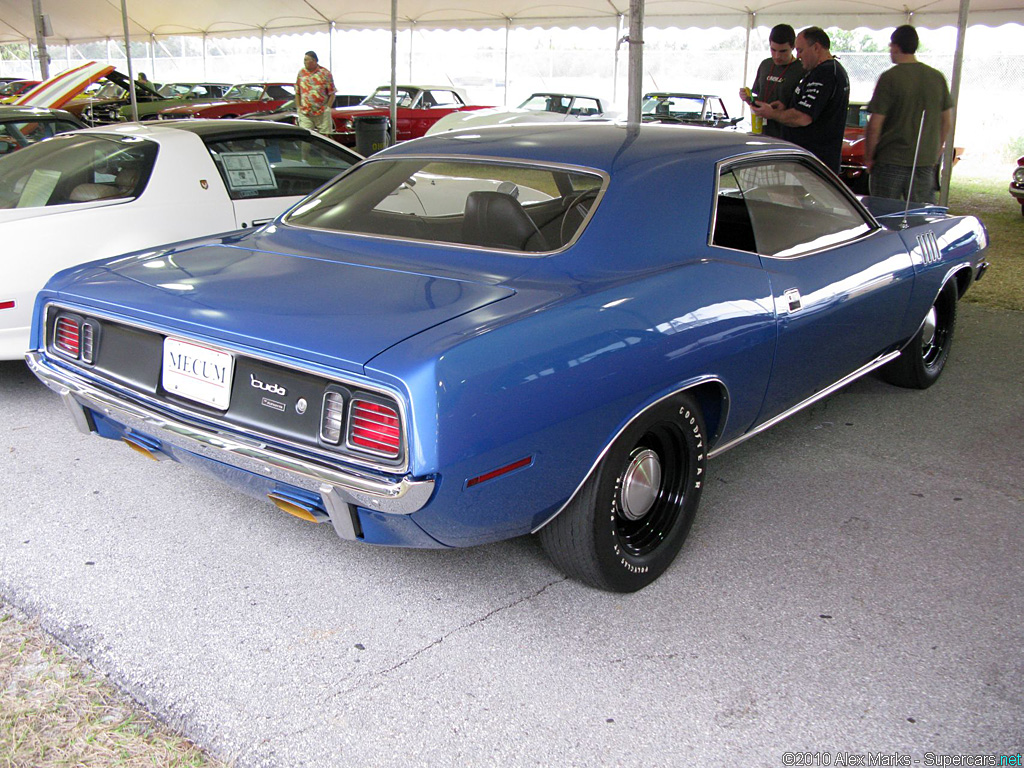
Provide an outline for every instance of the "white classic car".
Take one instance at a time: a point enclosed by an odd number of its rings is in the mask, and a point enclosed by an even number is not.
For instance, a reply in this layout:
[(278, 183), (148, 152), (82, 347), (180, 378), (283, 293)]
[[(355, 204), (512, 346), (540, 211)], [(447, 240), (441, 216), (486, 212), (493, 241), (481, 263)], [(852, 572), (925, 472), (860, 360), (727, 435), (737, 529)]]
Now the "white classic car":
[(616, 115), (607, 102), (592, 96), (558, 93), (539, 92), (533, 94), (515, 109), (496, 107), (467, 112), (455, 112), (438, 120), (425, 134), (430, 135), (465, 128), (478, 128), (494, 125), (504, 125), (527, 122), (567, 122), (604, 117), (609, 118)]
[(5, 276), (0, 288), (0, 360), (21, 359), (28, 349), (33, 300), (40, 287), (57, 271), (80, 263), (196, 237), (258, 226), (270, 220), (361, 159), (355, 152), (306, 130), (284, 124), (225, 120), (191, 120), (140, 124), (131, 123), (66, 133), (17, 151), (0, 163), (0, 235)]

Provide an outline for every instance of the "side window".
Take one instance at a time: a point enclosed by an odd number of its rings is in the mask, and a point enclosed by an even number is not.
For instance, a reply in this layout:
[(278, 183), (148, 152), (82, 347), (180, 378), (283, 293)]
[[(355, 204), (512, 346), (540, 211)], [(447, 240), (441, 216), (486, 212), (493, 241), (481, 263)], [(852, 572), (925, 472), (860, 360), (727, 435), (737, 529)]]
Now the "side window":
[(307, 195), (356, 163), (355, 157), (329, 143), (310, 136), (268, 136), (210, 142), (208, 147), (232, 200)]
[(721, 171), (712, 244), (756, 252), (766, 256), (789, 257), (852, 240), (870, 231), (870, 225), (856, 206), (831, 180), (798, 160), (774, 160), (765, 162), (743, 164)]
[(424, 93), (424, 106), (433, 107), (453, 108), (463, 106), (462, 100), (452, 91), (435, 89), (428, 92)]
[(587, 116), (599, 114), (598, 102), (594, 99), (583, 98), (577, 97), (573, 103), (571, 114), (578, 116)]

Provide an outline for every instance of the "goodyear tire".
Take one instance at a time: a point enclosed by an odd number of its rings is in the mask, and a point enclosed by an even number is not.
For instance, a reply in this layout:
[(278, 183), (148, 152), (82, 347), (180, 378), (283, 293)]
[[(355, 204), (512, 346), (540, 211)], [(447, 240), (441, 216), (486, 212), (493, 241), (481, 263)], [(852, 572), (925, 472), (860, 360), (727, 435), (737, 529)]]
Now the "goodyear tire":
[(918, 332), (901, 352), (900, 356), (882, 368), (881, 373), (885, 380), (895, 385), (908, 388), (926, 389), (937, 381), (943, 370), (951, 349), (956, 322), (958, 295), (955, 284), (950, 282), (941, 291)]
[(700, 410), (689, 396), (676, 396), (652, 407), (625, 429), (567, 507), (539, 532), (543, 547), (557, 567), (571, 577), (598, 588), (618, 592), (635, 592), (657, 579), (674, 560), (690, 530), (703, 486), (706, 467), (705, 425)]

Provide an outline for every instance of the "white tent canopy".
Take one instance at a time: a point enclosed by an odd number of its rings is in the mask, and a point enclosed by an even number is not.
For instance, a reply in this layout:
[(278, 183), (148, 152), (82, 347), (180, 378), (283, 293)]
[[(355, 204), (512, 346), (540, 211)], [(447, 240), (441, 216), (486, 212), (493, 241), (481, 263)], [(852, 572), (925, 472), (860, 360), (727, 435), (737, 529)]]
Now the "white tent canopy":
[[(214, 2), (195, 0), (157, 3), (150, 0), (130, 0), (129, 5), (129, 33), (134, 40), (179, 35), (231, 36), (331, 28), (390, 28), (390, 4), (381, 0), (247, 0), (243, 2)], [(809, 25), (882, 28), (909, 22), (928, 29), (957, 24), (959, 0), (647, 0), (644, 13), (646, 24), (653, 27), (725, 27), (768, 26), (785, 21), (798, 28)], [(525, 27), (615, 27), (629, 12), (629, 0), (445, 0), (399, 0), (397, 22), (399, 28), (447, 29)], [(42, 11), (49, 17), (53, 43), (80, 42), (125, 36), (118, 0), (42, 0)], [(0, 43), (35, 40), (31, 0), (0, 0)], [(971, 0), (971, 23), (990, 25), (1024, 21), (1022, 0)]]

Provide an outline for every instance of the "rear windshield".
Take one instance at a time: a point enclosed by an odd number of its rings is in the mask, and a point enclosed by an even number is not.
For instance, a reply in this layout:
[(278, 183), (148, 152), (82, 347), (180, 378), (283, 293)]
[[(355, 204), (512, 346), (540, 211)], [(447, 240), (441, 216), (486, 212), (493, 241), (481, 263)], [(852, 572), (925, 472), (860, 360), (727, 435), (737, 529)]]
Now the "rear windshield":
[(5, 157), (0, 165), (0, 208), (41, 207), (106, 199), (133, 198), (141, 195), (148, 181), (159, 150), (154, 142), (131, 137), (77, 134), (59, 136), (34, 144)]
[(545, 252), (559, 249), (573, 242), (590, 218), (591, 211), (603, 187), (603, 177), (594, 171), (482, 161), (405, 158), (375, 160), (363, 164), (290, 213), (286, 223), (307, 227), (522, 252)]

